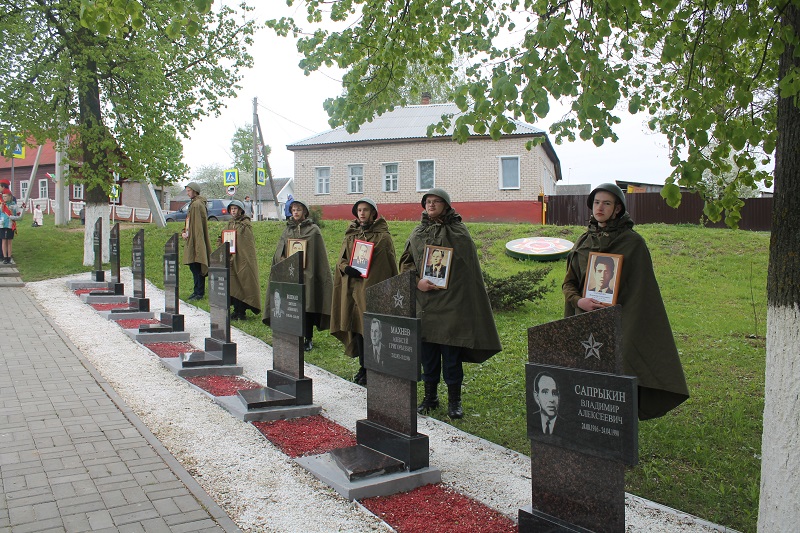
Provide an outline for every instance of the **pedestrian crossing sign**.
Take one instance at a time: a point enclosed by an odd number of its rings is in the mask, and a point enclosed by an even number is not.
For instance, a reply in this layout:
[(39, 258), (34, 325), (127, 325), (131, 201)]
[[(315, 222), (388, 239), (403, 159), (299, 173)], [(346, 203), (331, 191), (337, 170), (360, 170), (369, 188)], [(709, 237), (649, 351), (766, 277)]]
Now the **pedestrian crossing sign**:
[(224, 185), (227, 186), (231, 186), (231, 185), (235, 186), (239, 184), (239, 180), (238, 169), (230, 169), (224, 171)]
[(266, 185), (266, 176), (265, 169), (263, 168), (258, 168), (257, 171), (257, 184), (262, 186)]

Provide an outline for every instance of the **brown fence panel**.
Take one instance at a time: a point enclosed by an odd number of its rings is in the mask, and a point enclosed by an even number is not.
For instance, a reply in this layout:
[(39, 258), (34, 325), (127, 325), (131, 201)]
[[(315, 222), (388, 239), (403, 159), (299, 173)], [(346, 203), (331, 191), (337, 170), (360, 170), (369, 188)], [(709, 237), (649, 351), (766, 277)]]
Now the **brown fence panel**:
[[(703, 201), (698, 194), (683, 193), (680, 207), (676, 208), (669, 207), (659, 193), (637, 193), (626, 195), (627, 208), (636, 224), (658, 223), (675, 224), (703, 224)], [(547, 223), (553, 225), (587, 225), (590, 213), (586, 203), (586, 195), (562, 195), (560, 196), (549, 196), (547, 204)], [(746, 199), (745, 204), (741, 211), (742, 219), (739, 225), (739, 229), (757, 231), (771, 231), (772, 197), (760, 198)], [(705, 221), (706, 226), (723, 228), (727, 227), (722, 221), (714, 224)]]

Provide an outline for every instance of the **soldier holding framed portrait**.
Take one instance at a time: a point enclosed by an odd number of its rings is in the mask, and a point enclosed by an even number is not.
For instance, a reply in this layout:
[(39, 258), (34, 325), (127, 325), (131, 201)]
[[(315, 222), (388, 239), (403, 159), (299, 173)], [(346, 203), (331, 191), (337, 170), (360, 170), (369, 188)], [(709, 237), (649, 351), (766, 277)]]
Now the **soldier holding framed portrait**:
[[(319, 331), (330, 329), (332, 278), (325, 245), (319, 227), (309, 218), (310, 210), (304, 201), (295, 199), (290, 206), (291, 216), (286, 222), (286, 226), (280, 238), (272, 261), (273, 265), (299, 251), (303, 251), (305, 297), (306, 327), (304, 334), (304, 351), (313, 350), (313, 329), (315, 325)], [(263, 310), (262, 321), (269, 326), (271, 317), (272, 299), (268, 287)]]
[[(589, 195), (586, 203), (592, 212), (588, 229), (576, 242), (567, 259), (567, 271), (562, 287), (565, 300), (565, 317), (595, 310), (614, 304), (622, 305), (623, 373), (638, 377), (639, 419), (644, 420), (662, 416), (688, 399), (689, 393), (678, 352), (653, 268), (652, 259), (644, 239), (633, 230), (634, 223), (626, 210), (624, 194), (618, 186), (612, 183), (598, 185)], [(615, 270), (613, 277), (610, 269), (612, 265)]]
[(475, 245), (461, 217), (451, 206), (449, 193), (439, 188), (432, 188), (423, 195), (421, 202), (423, 209), (421, 223), (411, 232), (400, 260), (400, 272), (415, 271), (419, 280), (416, 293), (418, 315), (422, 323), (422, 346), (421, 357), (425, 395), (417, 410), (424, 415), (439, 406), (438, 385), (443, 377), (448, 391), (448, 417), (455, 419), (464, 417), (461, 396), (461, 387), (464, 379), (463, 362), (479, 363), (487, 360), (502, 349), (481, 270)]
[(366, 308), (366, 289), (398, 274), (394, 245), (387, 222), (379, 216), (377, 203), (365, 196), (354, 203), (352, 211), (355, 218), (346, 230), (334, 275), (334, 283), (332, 301), (331, 332), (344, 346), (345, 354), (359, 360), (359, 368), (352, 380), (361, 385), (367, 385), (367, 371), (364, 365), (364, 342), (363, 319)]

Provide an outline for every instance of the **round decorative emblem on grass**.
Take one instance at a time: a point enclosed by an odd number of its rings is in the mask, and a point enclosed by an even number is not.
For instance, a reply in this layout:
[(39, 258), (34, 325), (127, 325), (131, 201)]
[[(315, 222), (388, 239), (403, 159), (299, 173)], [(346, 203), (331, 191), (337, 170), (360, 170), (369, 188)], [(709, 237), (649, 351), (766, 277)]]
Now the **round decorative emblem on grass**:
[(561, 259), (566, 257), (574, 246), (572, 242), (564, 239), (549, 237), (530, 237), (526, 238), (516, 239), (506, 243), (506, 251), (507, 255), (519, 259), (543, 261), (552, 261)]

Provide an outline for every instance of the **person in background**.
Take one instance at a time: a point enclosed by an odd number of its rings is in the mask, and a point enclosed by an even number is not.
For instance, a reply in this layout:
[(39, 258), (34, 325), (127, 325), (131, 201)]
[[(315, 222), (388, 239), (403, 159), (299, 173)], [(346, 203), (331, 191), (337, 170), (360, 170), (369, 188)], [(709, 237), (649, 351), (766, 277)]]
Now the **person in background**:
[[(376, 203), (371, 198), (362, 198), (353, 205), (352, 212), (355, 218), (346, 230), (334, 275), (331, 324), (331, 332), (344, 346), (346, 355), (359, 358), (359, 369), (352, 380), (361, 385), (366, 385), (367, 375), (364, 365), (364, 340), (363, 321), (366, 308), (366, 289), (391, 277), (395, 276), (398, 272), (393, 241), (386, 220), (379, 217)], [(362, 273), (351, 265), (353, 250), (356, 240), (368, 241), (374, 244), (372, 256), (369, 262), (368, 278), (363, 277)], [(366, 250), (367, 245), (359, 245)]]
[(293, 201), (294, 201), (293, 197), (290, 193), (285, 204), (284, 211), (285, 219), (288, 220), (291, 218), (291, 206)]
[[(310, 352), (313, 348), (313, 329), (315, 325), (319, 331), (328, 330), (330, 326), (332, 283), (332, 278), (325, 245), (319, 228), (309, 217), (310, 211), (305, 202), (294, 199), (291, 205), (291, 215), (280, 238), (273, 258), (272, 266), (290, 255), (287, 245), (289, 239), (302, 239), (306, 241), (304, 264), (305, 268), (304, 272), (306, 324), (304, 350)], [(269, 326), (271, 313), (270, 298), (265, 298), (262, 321)], [(271, 292), (268, 286), (267, 295)]]
[(255, 241), (250, 217), (246, 215), (244, 203), (238, 200), (232, 200), (228, 207), (232, 218), (228, 223), (226, 230), (236, 230), (236, 249), (230, 260), (230, 297), (233, 308), (231, 319), (236, 320), (245, 320), (248, 309), (257, 315), (261, 315), (259, 277)]
[[(475, 245), (459, 214), (451, 206), (449, 194), (441, 188), (432, 188), (423, 195), (421, 203), (423, 208), (421, 223), (411, 232), (400, 260), (400, 272), (414, 271), (418, 280), (416, 295), (418, 315), (422, 324), (422, 345), (421, 360), (423, 369), (424, 397), (417, 410), (424, 415), (439, 406), (437, 389), (441, 373), (448, 388), (448, 416), (454, 420), (464, 417), (461, 399), (461, 389), (464, 376), (462, 362), (482, 363), (502, 349), (485, 285)], [(448, 266), (450, 277), (448, 288), (444, 289), (424, 277), (426, 245), (453, 249)]]
[[(0, 202), (2, 202), (2, 189), (10, 189), (10, 180), (4, 178), (0, 180)], [(0, 263), (4, 263), (5, 256), (2, 250), (2, 246), (0, 246)], [(0, 230), (0, 233), (2, 233), (2, 230)]]
[(205, 278), (208, 274), (211, 247), (209, 237), (207, 222), (207, 209), (206, 200), (201, 194), (200, 186), (195, 182), (190, 182), (185, 188), (187, 195), (190, 199), (190, 205), (188, 210), (186, 223), (182, 236), (185, 241), (183, 263), (188, 265), (193, 276), (193, 291), (186, 301), (201, 300), (205, 295)]
[(39, 205), (37, 203), (34, 207), (33, 216), (33, 227), (41, 227), (43, 224), (43, 213)]
[(589, 252), (597, 252), (623, 255), (618, 285), (613, 288), (617, 293), (617, 304), (622, 306), (622, 341), (623, 373), (638, 377), (639, 419), (644, 420), (661, 417), (690, 397), (680, 359), (655, 275), (649, 250), (643, 238), (633, 230), (634, 223), (626, 209), (624, 193), (615, 183), (604, 183), (595, 188), (588, 197), (587, 204), (592, 213), (587, 231), (576, 242), (567, 259), (567, 271), (562, 287), (565, 300), (565, 317), (603, 308), (607, 305), (594, 299), (583, 297), (582, 290), (586, 282)]
[(4, 264), (11, 264), (12, 260), (12, 246), (17, 224), (16, 221), (22, 218), (21, 212), (18, 211), (11, 192), (8, 188), (2, 189), (2, 205), (0, 205), (0, 238)]

